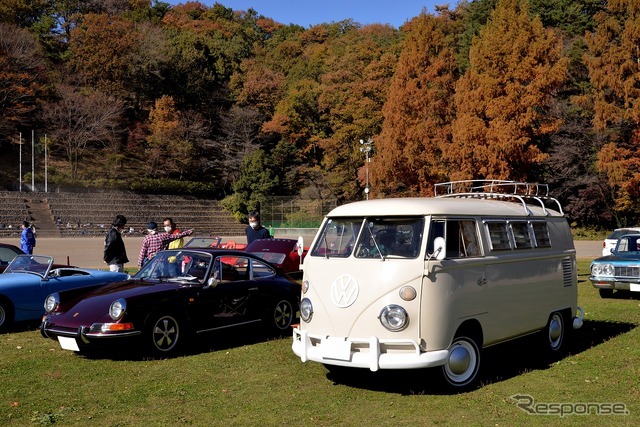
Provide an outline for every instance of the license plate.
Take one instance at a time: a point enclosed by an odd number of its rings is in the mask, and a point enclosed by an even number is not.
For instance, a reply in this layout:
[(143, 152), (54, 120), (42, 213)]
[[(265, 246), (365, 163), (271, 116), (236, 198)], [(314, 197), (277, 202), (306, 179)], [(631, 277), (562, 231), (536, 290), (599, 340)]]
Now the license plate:
[(638, 283), (630, 283), (630, 291), (635, 292), (640, 292), (640, 284)]
[(67, 350), (78, 352), (80, 350), (75, 339), (76, 338), (72, 338), (59, 336), (58, 340), (62, 349)]
[(322, 348), (323, 358), (325, 359), (346, 360), (350, 360), (350, 353), (351, 347), (350, 343), (343, 339), (331, 337), (327, 337), (322, 340)]

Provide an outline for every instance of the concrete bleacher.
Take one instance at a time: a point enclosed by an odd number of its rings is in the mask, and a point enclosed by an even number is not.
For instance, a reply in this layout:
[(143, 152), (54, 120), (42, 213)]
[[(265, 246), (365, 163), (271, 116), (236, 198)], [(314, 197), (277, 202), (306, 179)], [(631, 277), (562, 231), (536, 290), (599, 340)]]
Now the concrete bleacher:
[(141, 235), (149, 221), (156, 221), (161, 229), (164, 217), (172, 217), (182, 231), (193, 227), (198, 235), (236, 236), (244, 234), (244, 225), (236, 221), (233, 216), (224, 210), (218, 201), (185, 196), (150, 195), (120, 192), (65, 193), (0, 192), (0, 198), (3, 207), (0, 211), (0, 221), (18, 228), (7, 231), (0, 230), (0, 236), (8, 237), (19, 234), (19, 224), (25, 219), (32, 221), (38, 230), (39, 237), (45, 233), (50, 236), (73, 237), (105, 235), (117, 213), (125, 215), (128, 220), (127, 226), (133, 228), (133, 234)]
[(19, 235), (21, 231), (20, 224), (25, 220), (31, 220), (26, 203), (26, 199), (22, 193), (18, 192), (0, 192), (0, 237), (11, 237)]

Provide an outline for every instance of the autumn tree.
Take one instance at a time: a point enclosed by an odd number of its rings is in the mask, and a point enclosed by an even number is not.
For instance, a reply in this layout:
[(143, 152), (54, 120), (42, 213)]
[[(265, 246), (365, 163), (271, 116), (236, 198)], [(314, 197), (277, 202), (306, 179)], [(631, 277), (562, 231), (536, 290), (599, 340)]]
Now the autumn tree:
[(26, 30), (13, 25), (0, 22), (0, 112), (0, 140), (14, 136), (18, 129), (25, 128), (34, 123), (35, 112), (38, 108), (38, 98), (44, 94), (44, 87), (47, 83), (47, 75), (46, 62), (42, 59), (36, 39)]
[(284, 95), (275, 108), (272, 118), (262, 126), (263, 133), (278, 135), (278, 139), (298, 148), (299, 176), (306, 181), (305, 185), (315, 188), (315, 194), (320, 197), (335, 196), (342, 200), (352, 200), (360, 195), (360, 188), (357, 172), (363, 163), (358, 147), (358, 140), (378, 133), (382, 124), (381, 110), (395, 65), (399, 36), (396, 30), (388, 26), (376, 25), (361, 27), (350, 20), (329, 25), (319, 25), (297, 35), (298, 45), (293, 44), (290, 39), (283, 42), (297, 57), (297, 61), (288, 60), (291, 67), (286, 75)]
[(618, 225), (628, 225), (640, 219), (640, 210), (637, 206), (637, 200), (640, 195), (640, 82), (640, 71), (638, 65), (640, 53), (640, 4), (637, 0), (621, 0), (607, 3), (607, 9), (595, 15), (597, 26), (595, 31), (586, 35), (585, 39), (589, 50), (585, 58), (593, 90), (591, 97), (582, 97), (581, 102), (591, 104), (594, 114), (594, 127), (607, 136), (607, 141), (598, 153), (597, 168), (608, 180), (609, 195), (614, 201), (613, 211)]
[[(70, 166), (70, 175), (72, 179), (78, 178), (79, 164), (85, 154), (92, 149), (109, 145), (121, 138), (123, 107), (122, 103), (107, 95), (96, 91), (90, 90), (79, 91), (72, 87), (61, 85), (57, 88), (58, 98), (55, 102), (49, 102), (43, 109), (43, 119), (47, 124), (53, 152), (62, 150)], [(99, 157), (97, 150), (93, 158)]]
[(82, 22), (71, 31), (71, 38), (69, 43), (70, 59), (68, 64), (71, 69), (80, 74), (82, 84), (88, 85), (102, 91), (124, 95), (131, 73), (130, 65), (135, 55), (140, 37), (132, 22), (116, 15), (100, 14), (91, 13), (84, 16)]
[(470, 48), (470, 67), (457, 83), (455, 96), (456, 118), (453, 123), (453, 142), (443, 154), (450, 168), (449, 174), (452, 179), (494, 179), (537, 180), (536, 168), (547, 157), (538, 146), (540, 138), (557, 129), (559, 122), (551, 113), (549, 104), (554, 95), (566, 80), (567, 59), (562, 56), (562, 39), (551, 29), (545, 29), (538, 17), (530, 18), (528, 0), (500, 0), (489, 21)]
[(146, 170), (153, 178), (174, 176), (182, 179), (192, 159), (194, 148), (193, 143), (185, 138), (186, 128), (180, 114), (175, 108), (175, 104), (172, 98), (168, 96), (164, 96), (157, 100), (149, 115), (149, 135), (146, 139), (148, 146), (144, 153)]
[(452, 101), (456, 76), (455, 51), (455, 33), (456, 23), (453, 14), (445, 12), (436, 17), (425, 13), (415, 18), (402, 28), (406, 33), (402, 50), (383, 111), (384, 121), (382, 132), (375, 142), (376, 153), (371, 169), (371, 180), (374, 193), (385, 195), (427, 195), (432, 193), (433, 183), (446, 179), (448, 171), (443, 163), (442, 152), (451, 141), (451, 123), (455, 115), (455, 109)]

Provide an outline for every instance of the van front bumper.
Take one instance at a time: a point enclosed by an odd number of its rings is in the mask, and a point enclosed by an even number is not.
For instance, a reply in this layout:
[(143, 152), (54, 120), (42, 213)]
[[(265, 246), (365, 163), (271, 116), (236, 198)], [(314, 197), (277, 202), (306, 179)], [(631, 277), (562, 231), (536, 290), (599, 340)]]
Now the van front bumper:
[(367, 368), (374, 372), (380, 369), (415, 369), (432, 367), (444, 365), (449, 357), (449, 349), (425, 352), (421, 350), (419, 343), (413, 340), (401, 339), (395, 340), (383, 339), (373, 336), (367, 339), (359, 339), (349, 338), (339, 339), (312, 334), (298, 328), (294, 328), (292, 348), (294, 353), (304, 362), (311, 360), (325, 364), (361, 368)]

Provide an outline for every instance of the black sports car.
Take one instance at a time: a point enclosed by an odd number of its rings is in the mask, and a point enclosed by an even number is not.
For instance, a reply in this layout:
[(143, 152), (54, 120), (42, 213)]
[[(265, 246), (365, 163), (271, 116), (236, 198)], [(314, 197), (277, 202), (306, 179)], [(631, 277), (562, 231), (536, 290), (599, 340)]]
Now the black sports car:
[(126, 350), (131, 341), (141, 343), (146, 350), (159, 355), (172, 353), (190, 337), (204, 333), (242, 325), (261, 324), (278, 333), (288, 333), (297, 316), (299, 306), (300, 284), (284, 276), (278, 268), (255, 256), (242, 251), (211, 249), (182, 249), (161, 251), (139, 271), (132, 279), (98, 288), (88, 292), (84, 289), (50, 294), (45, 301), (46, 312), (41, 325), (42, 336), (58, 340), (63, 349), (81, 352), (101, 344)]

